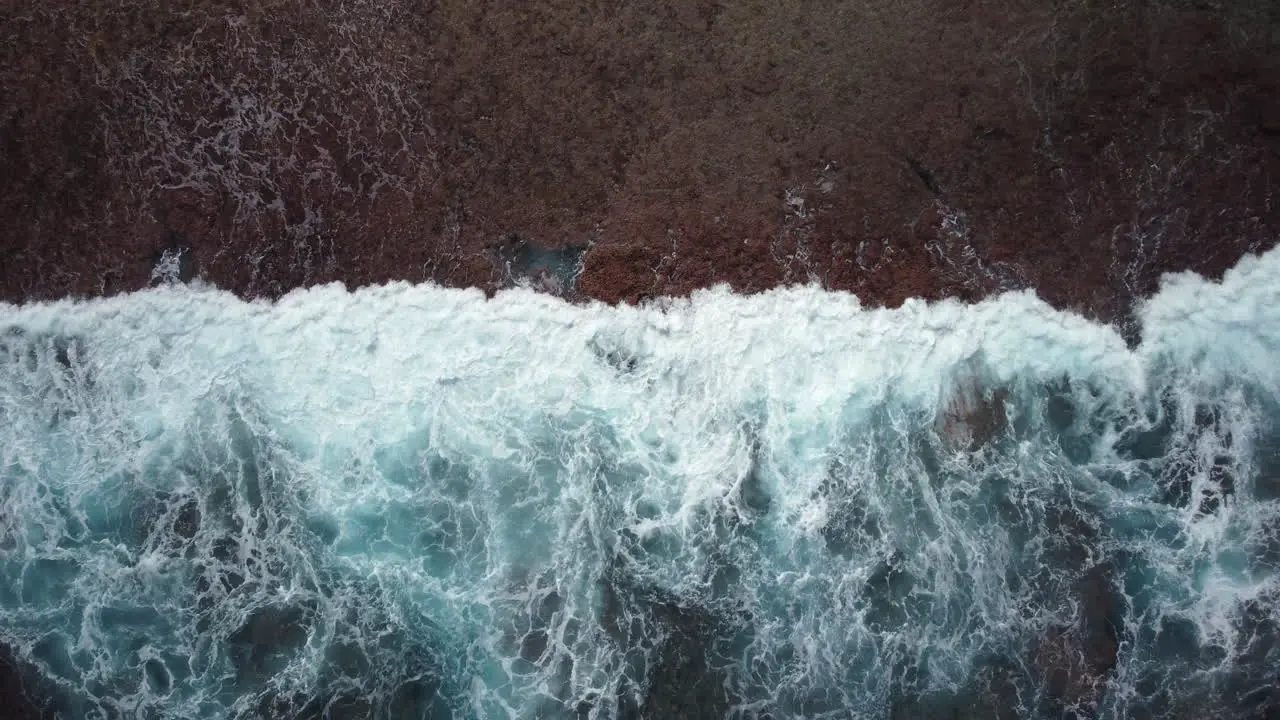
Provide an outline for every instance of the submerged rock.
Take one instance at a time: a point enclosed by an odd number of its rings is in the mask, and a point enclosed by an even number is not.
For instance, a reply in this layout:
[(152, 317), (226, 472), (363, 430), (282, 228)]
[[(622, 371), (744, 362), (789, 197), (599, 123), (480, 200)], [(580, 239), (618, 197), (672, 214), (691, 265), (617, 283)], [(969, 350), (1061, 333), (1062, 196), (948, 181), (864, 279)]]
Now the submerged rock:
[(968, 683), (957, 690), (918, 694), (904, 692), (893, 699), (890, 720), (917, 720), (923, 718), (943, 720), (1021, 720), (1027, 715), (1018, 688), (1018, 672), (1015, 665), (1006, 659), (994, 657), (983, 660)]
[(893, 632), (913, 619), (921, 619), (922, 611), (915, 606), (921, 602), (913, 596), (917, 580), (910, 572), (907, 561), (900, 551), (895, 550), (890, 557), (879, 563), (864, 585), (862, 595), (867, 625), (880, 632)]
[(11, 720), (54, 720), (59, 717), (59, 708), (49, 683), (43, 679), (35, 668), (23, 660), (7, 645), (0, 643), (0, 707), (3, 707), (3, 716)]
[(1237, 648), (1238, 658), (1226, 683), (1225, 691), (1226, 699), (1233, 704), (1243, 718), (1272, 718), (1280, 716), (1280, 594), (1273, 592), (1249, 602), (1243, 607), (1238, 620), (1239, 640)]
[(655, 589), (639, 586), (624, 575), (617, 574), (603, 586), (603, 605), (602, 624), (627, 659), (622, 690), (617, 700), (617, 718), (649, 719), (691, 717), (722, 718), (735, 703), (728, 693), (725, 659), (717, 656), (718, 645), (732, 634), (725, 621), (708, 610)]
[(1008, 393), (1005, 389), (986, 386), (974, 371), (966, 371), (957, 380), (954, 387), (949, 391), (935, 420), (935, 430), (947, 446), (953, 449), (973, 451), (983, 447), (1004, 432), (1008, 424), (1007, 408)]
[(1070, 624), (1052, 626), (1038, 640), (1033, 649), (1033, 664), (1041, 678), (1045, 693), (1068, 707), (1094, 708), (1104, 695), (1108, 674), (1116, 667), (1120, 648), (1122, 605), (1111, 564), (1103, 564), (1091, 568), (1075, 583), (1070, 601), (1075, 606), (1076, 616)]
[[(319, 608), (314, 614), (309, 607), (279, 606), (259, 610), (232, 638), (231, 654), (242, 662), (276, 662), (292, 653), (305, 654), (304, 672), (275, 672), (251, 679), (241, 691), (255, 700), (239, 719), (286, 718), (293, 720), (355, 720), (359, 718), (379, 718), (385, 720), (442, 720), (458, 716), (459, 696), (450, 693), (450, 673), (458, 674), (460, 664), (443, 656), (441, 648), (422, 634), (424, 627), (409, 628), (387, 608), (381, 592), (369, 584), (339, 580), (332, 589), (335, 598), (344, 598), (342, 607)], [(317, 654), (307, 652), (319, 646), (323, 650)], [(365, 598), (352, 604), (350, 598)]]
[(226, 638), (231, 658), (242, 681), (252, 678), (264, 679), (284, 668), (302, 648), (313, 631), (317, 621), (315, 608), (298, 605), (262, 606), (251, 612), (242, 625)]

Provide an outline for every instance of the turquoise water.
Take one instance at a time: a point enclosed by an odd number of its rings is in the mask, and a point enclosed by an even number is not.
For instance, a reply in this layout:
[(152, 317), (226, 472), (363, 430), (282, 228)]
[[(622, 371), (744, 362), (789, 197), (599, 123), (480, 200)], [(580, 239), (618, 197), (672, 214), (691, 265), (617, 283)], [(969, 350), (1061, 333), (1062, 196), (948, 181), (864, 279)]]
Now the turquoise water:
[(1115, 331), (1014, 293), (977, 305), (911, 302), (897, 311), (863, 309), (853, 296), (800, 287), (743, 298), (722, 288), (638, 308), (574, 305), (519, 289), (486, 300), (482, 293), (401, 284), (349, 292), (335, 285), (292, 293), (276, 303), (247, 303), (212, 288), (177, 286), (92, 302), (0, 307), (0, 640), (41, 677), (65, 718), (209, 718), (1020, 717), (1259, 717), (1279, 706), (1280, 628), (1280, 253), (1246, 259), (1219, 284), (1175, 276), (1140, 311), (1143, 341), (1131, 349)]

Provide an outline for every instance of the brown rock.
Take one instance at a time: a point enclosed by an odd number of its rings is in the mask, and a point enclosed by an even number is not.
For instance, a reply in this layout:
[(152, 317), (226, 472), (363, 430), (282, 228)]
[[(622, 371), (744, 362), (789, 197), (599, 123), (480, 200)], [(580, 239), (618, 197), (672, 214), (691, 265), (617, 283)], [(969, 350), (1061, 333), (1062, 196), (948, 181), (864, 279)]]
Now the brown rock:
[(1280, 176), (1278, 12), (1259, 0), (1213, 10), (1182, 2), (896, 2), (769, 4), (698, 1), (621, 7), (608, 3), (517, 4), (191, 0), (104, 5), (83, 0), (0, 6), (0, 297), (10, 300), (110, 293), (145, 287), (164, 248), (185, 246), (205, 278), (245, 296), (274, 296), (298, 286), (341, 279), (351, 286), (397, 279), (497, 288), (507, 281), (490, 245), (511, 233), (547, 249), (590, 244), (578, 290), (609, 302), (685, 292), (723, 281), (746, 293), (797, 281), (854, 291), (870, 304), (895, 305), (910, 296), (978, 298), (1005, 289), (1033, 286), (1052, 303), (1106, 319), (1123, 319), (1132, 298), (1153, 291), (1161, 272), (1186, 268), (1217, 275), (1244, 253), (1269, 248), (1280, 230), (1272, 180)]

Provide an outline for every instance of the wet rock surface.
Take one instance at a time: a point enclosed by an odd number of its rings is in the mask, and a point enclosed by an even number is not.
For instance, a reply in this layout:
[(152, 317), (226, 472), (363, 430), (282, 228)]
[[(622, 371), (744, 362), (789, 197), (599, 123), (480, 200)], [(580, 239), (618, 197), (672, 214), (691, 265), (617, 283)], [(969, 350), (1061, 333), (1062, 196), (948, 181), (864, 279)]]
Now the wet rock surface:
[(1077, 584), (1071, 600), (1077, 603), (1079, 617), (1073, 625), (1052, 627), (1036, 644), (1033, 663), (1043, 682), (1044, 691), (1052, 700), (1060, 702), (1067, 708), (1078, 708), (1087, 711), (1095, 708), (1104, 691), (1108, 673), (1116, 666), (1120, 647), (1120, 615), (1113, 578), (1114, 568), (1100, 566), (1091, 569)]
[(951, 449), (977, 450), (991, 441), (1005, 431), (1007, 424), (1007, 411), (1005, 406), (1008, 396), (1007, 390), (997, 387), (985, 387), (977, 376), (971, 373), (962, 375), (944, 402), (935, 422), (935, 430)]
[(11, 648), (5, 645), (0, 645), (0, 697), (3, 701), (5, 716), (17, 720), (51, 720), (57, 716), (58, 707), (53, 689), (42, 677), (16, 655)]
[(894, 305), (911, 296), (978, 298), (1006, 289), (1032, 287), (1053, 304), (1116, 321), (1170, 269), (1218, 274), (1244, 253), (1268, 248), (1280, 227), (1274, 184), (1280, 175), (1280, 14), (1271, 3), (1120, 2), (809, 2), (798, 5), (698, 2), (616, 7), (612, 2), (515, 4), (192, 0), (114, 4), (62, 1), (0, 8), (0, 297), (11, 300), (107, 294), (198, 276), (246, 296), (275, 296), (299, 286), (338, 280), (352, 286), (398, 279), (498, 289), (513, 282), (503, 239), (515, 236), (540, 254), (585, 247), (568, 287), (560, 267), (535, 268), (529, 284), (576, 297), (631, 301), (726, 282), (744, 292), (804, 281), (855, 292), (868, 303)]
[[(724, 618), (718, 618), (708, 609), (637, 584), (619, 564), (602, 586), (603, 625), (612, 641), (627, 649), (623, 683), (613, 711), (618, 718), (698, 717), (724, 717), (740, 698), (732, 698), (727, 690), (725, 666), (731, 661), (718, 653), (730, 633)], [(579, 717), (586, 717), (592, 708), (579, 707)]]

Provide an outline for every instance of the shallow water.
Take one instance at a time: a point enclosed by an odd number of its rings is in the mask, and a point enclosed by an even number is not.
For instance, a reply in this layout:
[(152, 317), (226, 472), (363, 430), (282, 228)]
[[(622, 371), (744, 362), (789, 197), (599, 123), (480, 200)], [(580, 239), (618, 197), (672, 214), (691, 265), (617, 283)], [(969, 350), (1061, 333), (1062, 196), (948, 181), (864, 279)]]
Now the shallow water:
[(639, 308), (574, 305), (519, 289), (497, 295), (400, 284), (349, 293), (336, 285), (292, 293), (275, 304), (243, 302), (215, 289), (175, 286), (85, 303), (0, 306), (0, 641), (40, 676), (65, 717), (213, 718), (1016, 717), (1260, 717), (1280, 707), (1280, 431), (1280, 252), (1245, 260), (1219, 284), (1178, 275), (1141, 309), (1142, 341), (1131, 350), (1117, 333), (1018, 293), (974, 305), (911, 302), (899, 310), (865, 310), (852, 296), (799, 287), (744, 298), (719, 289)]

